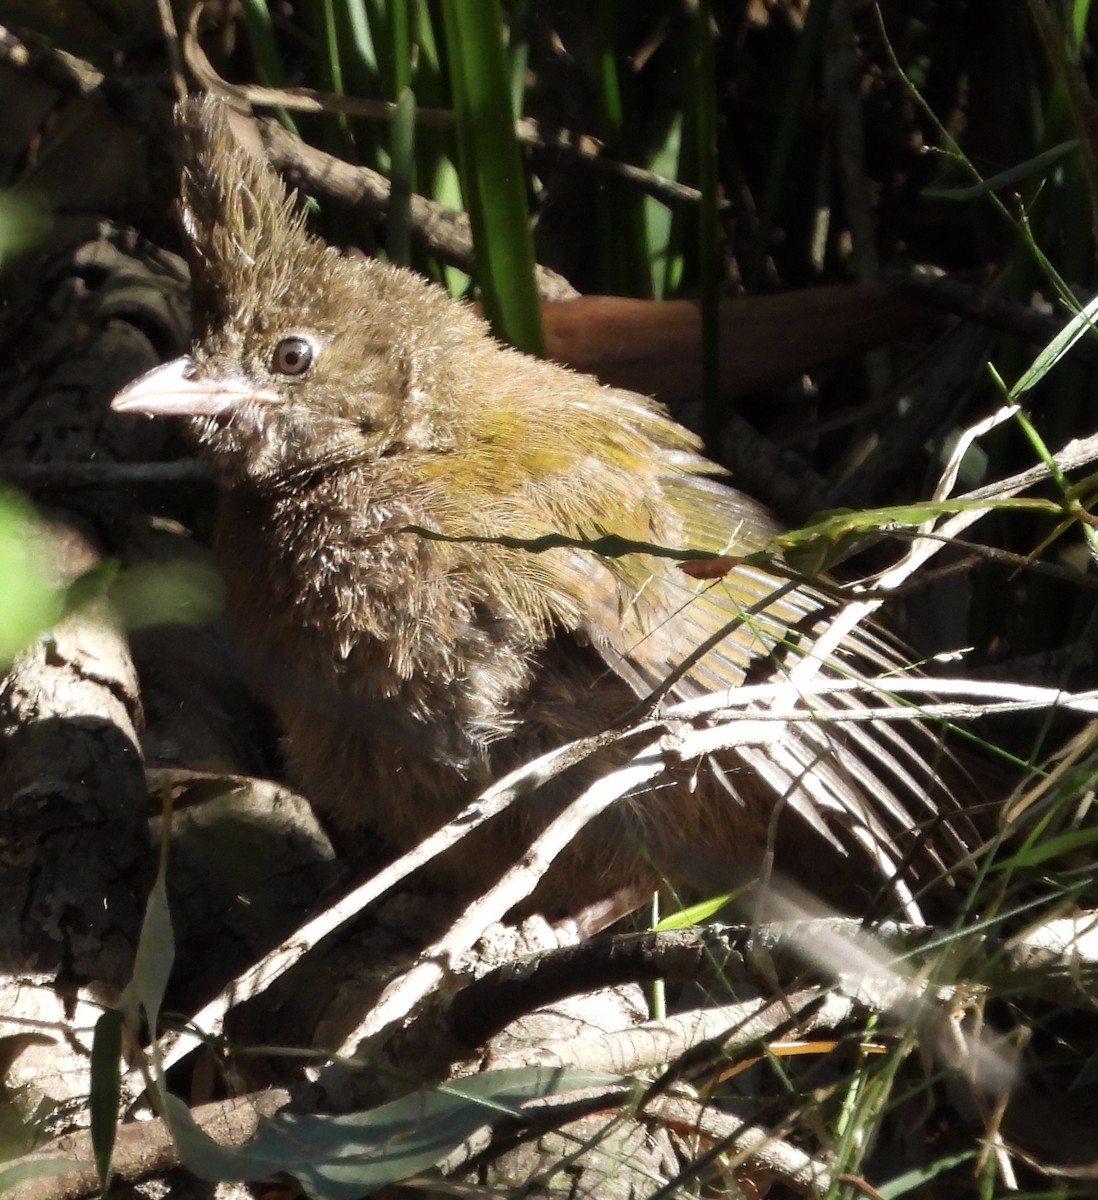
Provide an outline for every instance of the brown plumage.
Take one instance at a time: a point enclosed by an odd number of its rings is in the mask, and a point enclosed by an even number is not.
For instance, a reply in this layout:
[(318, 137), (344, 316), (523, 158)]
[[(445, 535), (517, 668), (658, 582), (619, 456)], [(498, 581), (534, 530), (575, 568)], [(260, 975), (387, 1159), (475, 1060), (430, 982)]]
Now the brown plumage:
[[(686, 697), (780, 676), (810, 647), (835, 610), (821, 595), (745, 565), (716, 580), (694, 580), (668, 559), (637, 554), (611, 559), (568, 547), (537, 554), (486, 543), (433, 541), (406, 531), (413, 524), (451, 535), (596, 537), (607, 532), (650, 543), (743, 555), (762, 547), (778, 526), (759, 504), (715, 479), (694, 438), (649, 400), (502, 347), (473, 312), (410, 271), (338, 253), (306, 233), (302, 214), (273, 173), (237, 145), (219, 103), (190, 99), (178, 111), (184, 151), (182, 202), (194, 276), (195, 342), (190, 356), (132, 384), (114, 403), (122, 411), (186, 415), (223, 485), (218, 538), (232, 622), (286, 731), (290, 768), (303, 790), (338, 830), (371, 829), (402, 850), (436, 828), (500, 774), (544, 750), (597, 730), (648, 694), (698, 643), (741, 616), (726, 637), (675, 685), (673, 696)], [(848, 899), (874, 893), (909, 850), (927, 875), (963, 850), (953, 798), (934, 780), (934, 737), (923, 727), (791, 723), (776, 750), (749, 746), (687, 769), (605, 814), (550, 871), (536, 902), (553, 915), (574, 911), (615, 891), (670, 883), (694, 893), (723, 889), (756, 871), (772, 848), (809, 887)], [(616, 759), (610, 751), (570, 771), (449, 858), (446, 868), (463, 889), (501, 872), (559, 805)], [(860, 631), (822, 669), (829, 678), (894, 669), (900, 659), (877, 634)], [(934, 828), (919, 850), (919, 830)]]

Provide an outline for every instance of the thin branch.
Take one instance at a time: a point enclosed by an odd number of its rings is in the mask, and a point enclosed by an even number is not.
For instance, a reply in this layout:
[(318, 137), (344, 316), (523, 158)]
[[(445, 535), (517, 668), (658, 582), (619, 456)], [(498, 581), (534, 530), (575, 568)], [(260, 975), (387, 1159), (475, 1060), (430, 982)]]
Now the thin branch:
[[(375, 222), (387, 219), (391, 188), (390, 182), (384, 175), (365, 167), (356, 167), (303, 142), (274, 120), (267, 118), (259, 121), (258, 126), (272, 165), (307, 192), (362, 210)], [(464, 212), (448, 209), (418, 194), (410, 196), (412, 228), (417, 240), (428, 251), (455, 266), (471, 272), (475, 262), (469, 219)], [(539, 295), (544, 300), (564, 300), (574, 298), (578, 293), (563, 277), (539, 265), (535, 270)]]

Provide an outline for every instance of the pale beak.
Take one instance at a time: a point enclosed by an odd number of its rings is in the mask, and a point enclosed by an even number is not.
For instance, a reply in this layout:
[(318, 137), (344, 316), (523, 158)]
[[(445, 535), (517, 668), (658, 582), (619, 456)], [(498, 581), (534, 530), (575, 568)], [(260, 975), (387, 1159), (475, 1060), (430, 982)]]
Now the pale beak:
[(137, 413), (153, 416), (223, 416), (243, 402), (276, 403), (277, 396), (237, 378), (202, 379), (198, 377), (193, 360), (188, 356), (183, 356), (144, 374), (117, 393), (110, 404), (116, 412)]

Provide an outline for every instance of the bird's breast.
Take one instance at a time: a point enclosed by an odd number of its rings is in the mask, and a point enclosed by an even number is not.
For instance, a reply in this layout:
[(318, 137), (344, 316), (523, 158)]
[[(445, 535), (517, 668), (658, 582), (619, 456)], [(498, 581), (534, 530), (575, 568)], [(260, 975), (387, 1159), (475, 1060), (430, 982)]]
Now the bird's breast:
[(529, 688), (537, 646), (529, 629), (492, 596), (470, 564), (438, 550), (438, 545), (400, 531), (423, 516), (402, 510), (394, 500), (353, 507), (329, 495), (266, 496), (242, 489), (224, 494), (219, 523), (218, 550), (226, 582), (228, 614), (256, 682), (288, 724), (300, 724), (303, 712), (347, 728), (347, 736), (376, 743), (382, 753), (412, 749), (463, 769), (483, 758), (489, 745), (512, 731), (514, 707)]

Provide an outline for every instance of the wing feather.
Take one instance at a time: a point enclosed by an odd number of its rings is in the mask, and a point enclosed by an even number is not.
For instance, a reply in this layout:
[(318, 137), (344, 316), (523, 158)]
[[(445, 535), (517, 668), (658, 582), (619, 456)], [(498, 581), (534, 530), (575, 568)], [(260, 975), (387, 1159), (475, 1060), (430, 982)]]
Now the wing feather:
[[(936, 731), (917, 718), (909, 722), (828, 720), (828, 715), (855, 712), (865, 700), (849, 693), (824, 693), (811, 698), (817, 719), (787, 721), (776, 744), (722, 751), (715, 767), (733, 802), (742, 789), (735, 781), (744, 767), (772, 793), (773, 805), (785, 804), (834, 848), (858, 844), (912, 915), (917, 915), (909, 887), (895, 876), (900, 861), (921, 857), (926, 874), (936, 874), (963, 856), (974, 838), (962, 810), (962, 799), (937, 768), (950, 765)], [(672, 559), (635, 555), (609, 564), (617, 588), (587, 612), (579, 630), (640, 697), (659, 685), (697, 647), (727, 629), (727, 634), (674, 684), (672, 698), (685, 699), (755, 683), (788, 679), (790, 669), (809, 653), (840, 607), (832, 598), (752, 564), (737, 564), (719, 580), (694, 580)], [(687, 473), (663, 480), (668, 511), (681, 516), (677, 532), (681, 545), (736, 557), (758, 552), (779, 527), (767, 511), (719, 482)], [(873, 627), (858, 627), (844, 642), (842, 651), (819, 666), (820, 679), (864, 679), (906, 669), (903, 652)], [(591, 571), (578, 550), (574, 569)], [(929, 831), (920, 847), (919, 830)]]

